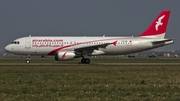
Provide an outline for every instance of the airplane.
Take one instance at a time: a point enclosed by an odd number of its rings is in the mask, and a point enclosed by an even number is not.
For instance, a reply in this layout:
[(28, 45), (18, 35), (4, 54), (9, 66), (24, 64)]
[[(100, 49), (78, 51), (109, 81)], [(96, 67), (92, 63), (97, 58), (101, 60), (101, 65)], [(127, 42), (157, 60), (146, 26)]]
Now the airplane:
[(15, 40), (10, 44), (5, 47), (5, 51), (15, 54), (25, 55), (27, 56), (26, 63), (30, 63), (30, 56), (33, 55), (41, 55), (39, 56), (51, 55), (55, 57), (55, 60), (59, 61), (68, 60), (72, 60), (75, 58), (82, 58), (80, 63), (89, 64), (90, 62), (89, 56), (104, 55), (121, 55), (134, 53), (143, 51), (155, 48), (160, 47), (174, 43), (174, 39), (166, 38), (164, 38), (166, 33), (166, 29), (167, 27), (170, 14), (171, 10), (163, 10), (150, 25), (143, 33), (138, 36), (134, 37), (118, 37), (112, 36), (114, 37), (108, 37), (104, 35), (102, 37), (98, 36), (81, 36), (83, 37), (77, 36), (32, 36), (19, 38)]

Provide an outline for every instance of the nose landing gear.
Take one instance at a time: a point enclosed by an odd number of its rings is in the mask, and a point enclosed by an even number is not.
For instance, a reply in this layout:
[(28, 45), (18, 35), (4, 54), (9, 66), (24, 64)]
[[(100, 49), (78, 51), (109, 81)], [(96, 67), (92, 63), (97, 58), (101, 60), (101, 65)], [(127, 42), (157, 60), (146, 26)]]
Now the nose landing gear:
[(26, 63), (29, 64), (30, 62), (30, 55), (27, 55), (26, 58)]

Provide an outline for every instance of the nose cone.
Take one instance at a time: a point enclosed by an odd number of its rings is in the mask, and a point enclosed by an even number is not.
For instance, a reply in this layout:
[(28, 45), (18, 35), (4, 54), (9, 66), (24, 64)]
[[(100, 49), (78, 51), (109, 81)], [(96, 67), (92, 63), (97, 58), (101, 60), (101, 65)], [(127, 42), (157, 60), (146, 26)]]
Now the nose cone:
[(5, 48), (5, 51), (10, 52), (10, 48), (8, 44)]

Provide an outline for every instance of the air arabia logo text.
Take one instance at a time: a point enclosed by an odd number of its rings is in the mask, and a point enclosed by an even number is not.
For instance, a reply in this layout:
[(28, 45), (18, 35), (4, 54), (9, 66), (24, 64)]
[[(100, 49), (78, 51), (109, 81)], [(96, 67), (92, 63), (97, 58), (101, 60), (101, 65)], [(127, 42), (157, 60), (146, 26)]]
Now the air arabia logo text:
[(64, 46), (63, 45), (63, 40), (61, 39), (33, 39), (32, 42), (32, 47), (38, 47), (36, 48), (45, 47), (54, 47), (55, 48)]

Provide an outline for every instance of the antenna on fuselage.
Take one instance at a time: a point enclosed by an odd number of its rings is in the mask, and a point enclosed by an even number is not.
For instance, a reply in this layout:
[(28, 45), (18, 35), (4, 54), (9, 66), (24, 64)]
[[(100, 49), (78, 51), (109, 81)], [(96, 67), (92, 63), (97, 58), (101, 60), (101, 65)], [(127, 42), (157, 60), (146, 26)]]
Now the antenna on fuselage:
[(31, 35), (28, 36), (31, 37)]
[(102, 36), (105, 37), (105, 35)]

